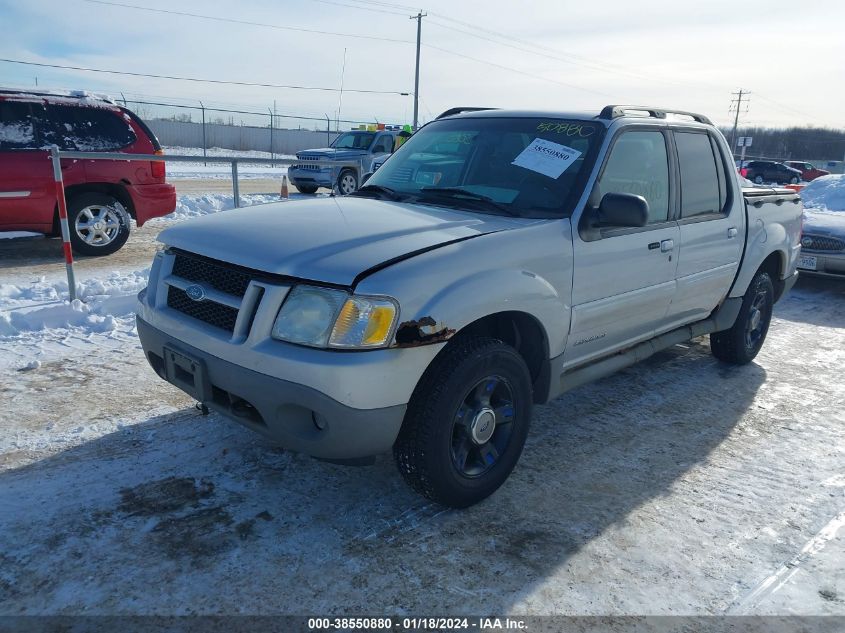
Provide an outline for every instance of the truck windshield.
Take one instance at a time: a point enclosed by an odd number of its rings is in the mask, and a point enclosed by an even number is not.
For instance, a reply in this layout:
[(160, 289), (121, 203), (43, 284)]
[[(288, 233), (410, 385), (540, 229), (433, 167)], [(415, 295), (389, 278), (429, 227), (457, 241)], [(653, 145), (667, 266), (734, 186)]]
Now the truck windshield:
[(446, 119), (426, 125), (397, 150), (391, 158), (370, 177), (362, 191), (389, 191), (393, 198), (462, 207), (475, 211), (534, 217), (562, 217), (569, 214), (583, 189), (604, 134), (604, 126), (596, 122), (545, 118), (506, 118), (480, 117)]
[(337, 149), (357, 149), (364, 150), (368, 149), (376, 134), (365, 132), (346, 132), (337, 137), (330, 147)]

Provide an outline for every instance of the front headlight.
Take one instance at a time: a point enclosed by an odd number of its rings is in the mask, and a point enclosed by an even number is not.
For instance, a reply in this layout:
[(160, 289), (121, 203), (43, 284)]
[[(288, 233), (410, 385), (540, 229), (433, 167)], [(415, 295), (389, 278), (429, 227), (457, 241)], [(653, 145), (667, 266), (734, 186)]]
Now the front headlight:
[(398, 313), (397, 305), (393, 300), (383, 297), (350, 296), (346, 291), (301, 285), (294, 288), (285, 301), (277, 317), (271, 335), (276, 339), (315, 347), (354, 348), (375, 348), (384, 346), (389, 343)]

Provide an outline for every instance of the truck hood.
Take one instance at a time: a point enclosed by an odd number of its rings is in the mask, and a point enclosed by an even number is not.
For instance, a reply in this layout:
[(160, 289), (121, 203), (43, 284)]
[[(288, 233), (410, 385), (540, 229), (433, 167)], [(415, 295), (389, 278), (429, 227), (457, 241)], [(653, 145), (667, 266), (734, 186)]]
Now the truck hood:
[(390, 202), (356, 197), (327, 197), (284, 203), (275, 203), (217, 213), (181, 223), (161, 231), (158, 240), (169, 246), (268, 273), (347, 286), (351, 286), (360, 273), (395, 259), (457, 241), (532, 224), (538, 221), (465, 212), (426, 205)]
[(804, 210), (803, 232), (817, 234), (828, 235), (845, 238), (845, 212)]
[(342, 160), (361, 156), (367, 154), (366, 150), (346, 149), (321, 148), (301, 151), (296, 154), (298, 159), (309, 158), (323, 158), (333, 160)]

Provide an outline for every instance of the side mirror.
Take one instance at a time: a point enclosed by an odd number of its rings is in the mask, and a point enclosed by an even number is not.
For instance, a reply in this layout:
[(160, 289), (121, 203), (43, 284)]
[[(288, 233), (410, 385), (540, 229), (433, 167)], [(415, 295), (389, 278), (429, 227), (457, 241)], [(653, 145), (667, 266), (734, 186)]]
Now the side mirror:
[(602, 198), (599, 207), (600, 222), (605, 225), (627, 227), (643, 227), (648, 223), (649, 207), (648, 203), (642, 196), (626, 193), (607, 193)]

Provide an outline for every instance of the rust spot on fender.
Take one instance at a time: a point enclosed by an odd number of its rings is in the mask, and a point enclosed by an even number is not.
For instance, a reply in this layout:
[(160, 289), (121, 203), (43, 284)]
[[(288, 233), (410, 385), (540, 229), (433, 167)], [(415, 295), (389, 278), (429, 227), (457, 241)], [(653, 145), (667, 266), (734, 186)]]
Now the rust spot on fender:
[(411, 347), (432, 344), (446, 341), (454, 335), (456, 331), (442, 324), (438, 324), (431, 316), (426, 316), (417, 320), (413, 320), (400, 323), (397, 329), (395, 347)]

